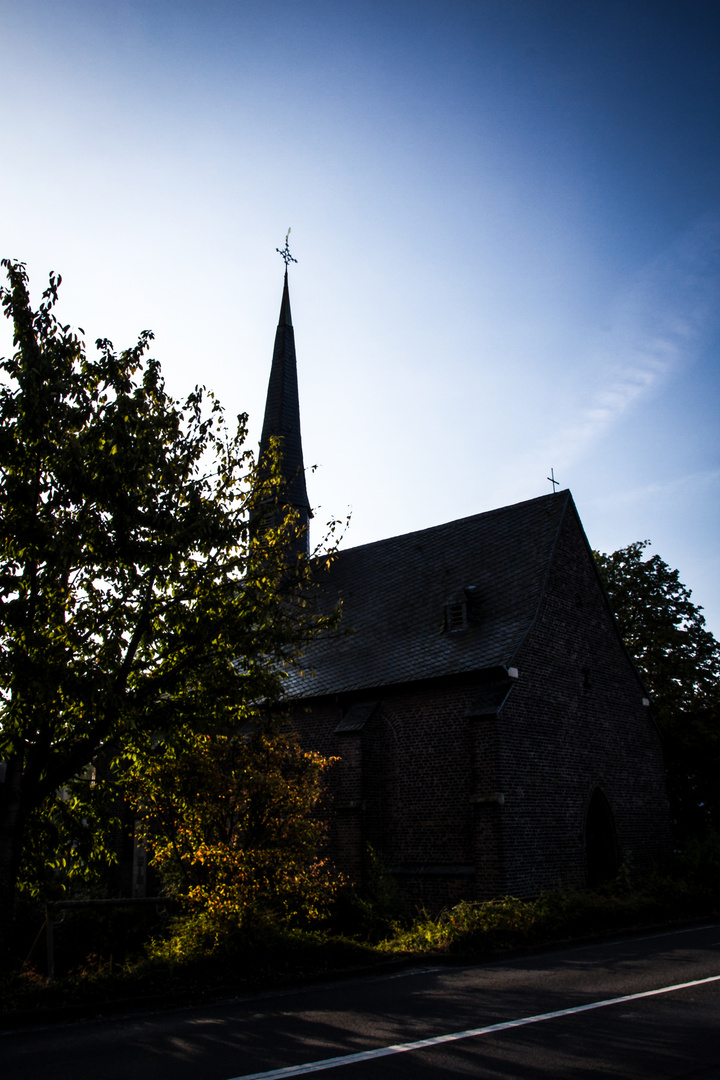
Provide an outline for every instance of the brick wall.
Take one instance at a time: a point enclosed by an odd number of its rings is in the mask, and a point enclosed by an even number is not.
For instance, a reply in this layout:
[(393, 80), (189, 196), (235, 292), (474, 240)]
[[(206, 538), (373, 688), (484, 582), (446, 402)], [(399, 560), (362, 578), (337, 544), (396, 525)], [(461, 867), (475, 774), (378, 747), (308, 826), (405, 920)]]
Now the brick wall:
[(537, 621), (514, 661), (520, 671), (517, 684), (497, 722), (501, 752), (502, 813), (506, 838), (505, 865), (507, 891), (524, 896), (562, 881), (583, 886), (586, 880), (585, 814), (594, 787), (601, 787), (615, 818), (618, 860), (641, 868), (668, 855), (669, 829), (660, 740), (648, 709), (642, 705), (644, 690), (618, 639), (577, 518), (571, 513), (564, 522)]
[(385, 692), (361, 731), (339, 732), (335, 730), (354, 699), (315, 702), (297, 718), (303, 743), (324, 753), (342, 758), (328, 776), (332, 809), (331, 854), (338, 867), (359, 882), (367, 865), (366, 852), (368, 843), (392, 869), (404, 891), (415, 900), (435, 906), (474, 894), (476, 843), (472, 795), (476, 785), (474, 731), (466, 715), (474, 692), (472, 684), (463, 686), (431, 686), (416, 690)]

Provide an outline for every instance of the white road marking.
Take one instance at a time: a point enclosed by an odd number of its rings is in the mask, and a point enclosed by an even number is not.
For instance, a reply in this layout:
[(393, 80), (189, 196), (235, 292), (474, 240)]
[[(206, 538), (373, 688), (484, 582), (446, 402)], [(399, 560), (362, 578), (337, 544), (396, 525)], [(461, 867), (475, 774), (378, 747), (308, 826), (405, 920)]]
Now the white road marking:
[(389, 1046), (298, 1065), (238, 1076), (232, 1080), (279, 1080), (384, 1057), (505, 1030), (641, 999), (720, 981), (720, 974), (702, 979), (623, 996), (519, 1019), (396, 1045)]

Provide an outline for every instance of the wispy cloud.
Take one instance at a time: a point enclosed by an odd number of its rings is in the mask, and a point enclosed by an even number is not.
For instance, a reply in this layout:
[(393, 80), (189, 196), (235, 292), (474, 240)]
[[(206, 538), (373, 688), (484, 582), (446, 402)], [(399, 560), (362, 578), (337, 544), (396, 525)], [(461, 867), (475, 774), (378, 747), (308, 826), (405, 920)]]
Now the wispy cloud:
[(566, 465), (621, 418), (630, 409), (654, 391), (673, 374), (692, 361), (716, 325), (720, 290), (720, 213), (714, 212), (697, 221), (674, 245), (641, 271), (625, 293), (619, 299), (610, 317), (610, 325), (593, 346), (582, 366), (590, 375), (591, 388), (575, 420), (555, 433), (550, 453), (555, 462)]
[(587, 504), (597, 510), (601, 510), (605, 513), (622, 509), (626, 507), (634, 507), (651, 500), (656, 508), (658, 503), (671, 500), (676, 507), (678, 495), (695, 499), (701, 497), (720, 484), (720, 467), (691, 473), (665, 481), (659, 481), (629, 489), (619, 488), (587, 499)]

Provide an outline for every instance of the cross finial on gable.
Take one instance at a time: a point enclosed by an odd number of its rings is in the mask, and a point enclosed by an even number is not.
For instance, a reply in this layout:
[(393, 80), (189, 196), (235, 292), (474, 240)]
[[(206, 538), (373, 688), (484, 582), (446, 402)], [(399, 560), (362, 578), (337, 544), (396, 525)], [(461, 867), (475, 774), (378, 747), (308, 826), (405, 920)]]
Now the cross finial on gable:
[(551, 476), (546, 478), (551, 482), (552, 486), (553, 494), (555, 493), (555, 489), (557, 484), (559, 487), (559, 481), (555, 479), (554, 474), (554, 470), (555, 469), (551, 468)]

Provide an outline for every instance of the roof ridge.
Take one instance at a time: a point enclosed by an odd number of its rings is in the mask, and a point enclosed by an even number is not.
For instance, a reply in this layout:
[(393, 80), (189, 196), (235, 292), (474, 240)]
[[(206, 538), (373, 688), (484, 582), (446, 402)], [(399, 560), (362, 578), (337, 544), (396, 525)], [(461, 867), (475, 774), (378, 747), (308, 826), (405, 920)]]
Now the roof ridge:
[(571, 489), (562, 489), (561, 491), (550, 493), (494, 508), (488, 510), (428, 526), (424, 526), (418, 529), (392, 535), (352, 546), (345, 547), (337, 554), (341, 555), (352, 551), (356, 551), (395, 540), (427, 534), (454, 526), (464, 522), (476, 521), (482, 518), (488, 518), (495, 514), (499, 515), (510, 511), (522, 506), (529, 506), (533, 503), (556, 500), (569, 497), (572, 501)]

